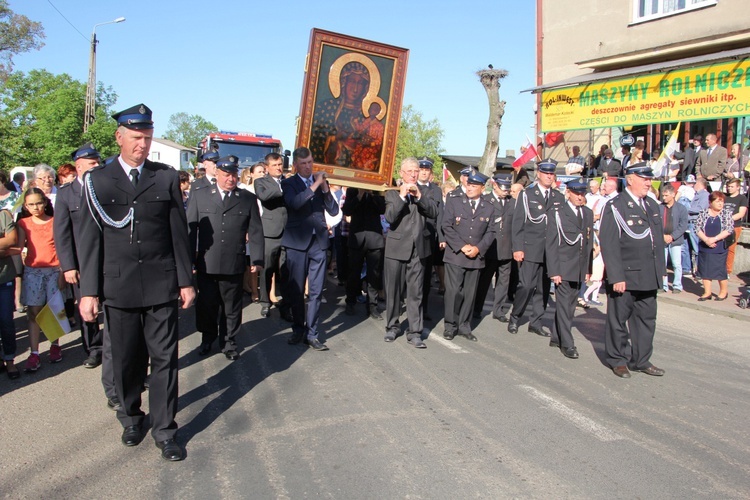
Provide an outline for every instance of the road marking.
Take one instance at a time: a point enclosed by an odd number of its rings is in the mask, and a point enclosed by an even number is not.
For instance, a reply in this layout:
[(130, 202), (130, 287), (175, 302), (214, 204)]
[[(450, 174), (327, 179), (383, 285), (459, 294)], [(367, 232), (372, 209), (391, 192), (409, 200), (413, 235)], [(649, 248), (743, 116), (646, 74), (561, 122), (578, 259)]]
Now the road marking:
[(469, 351), (442, 337), (442, 335), (433, 331), (430, 331), (428, 338), (432, 341), (436, 342), (449, 349), (457, 353), (468, 353)]
[(625, 438), (624, 437), (610, 430), (604, 426), (585, 416), (579, 412), (569, 407), (532, 387), (522, 385), (521, 388), (528, 392), (531, 397), (541, 402), (550, 409), (564, 417), (581, 430), (591, 434), (598, 439), (605, 442), (621, 440)]

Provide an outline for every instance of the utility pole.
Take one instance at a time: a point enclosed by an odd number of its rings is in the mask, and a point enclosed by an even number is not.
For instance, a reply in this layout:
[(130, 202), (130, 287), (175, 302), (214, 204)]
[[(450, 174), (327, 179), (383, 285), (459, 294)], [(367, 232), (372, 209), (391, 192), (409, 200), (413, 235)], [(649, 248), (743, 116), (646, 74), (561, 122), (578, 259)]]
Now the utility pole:
[(95, 30), (99, 26), (116, 23), (120, 23), (126, 20), (123, 16), (112, 21), (96, 24), (92, 30), (89, 63), (89, 71), (86, 94), (83, 129), (84, 133), (87, 132), (89, 125), (95, 120), (96, 96), (96, 46), (98, 42), (96, 36)]

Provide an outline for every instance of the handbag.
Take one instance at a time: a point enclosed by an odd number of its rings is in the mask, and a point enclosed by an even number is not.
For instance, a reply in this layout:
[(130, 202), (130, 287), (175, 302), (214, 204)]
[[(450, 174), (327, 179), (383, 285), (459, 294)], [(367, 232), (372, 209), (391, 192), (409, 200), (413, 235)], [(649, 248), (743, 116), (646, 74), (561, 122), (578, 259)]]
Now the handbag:
[(724, 248), (726, 249), (733, 245), (735, 242), (735, 234), (734, 230), (733, 230), (730, 235), (723, 240), (724, 244)]

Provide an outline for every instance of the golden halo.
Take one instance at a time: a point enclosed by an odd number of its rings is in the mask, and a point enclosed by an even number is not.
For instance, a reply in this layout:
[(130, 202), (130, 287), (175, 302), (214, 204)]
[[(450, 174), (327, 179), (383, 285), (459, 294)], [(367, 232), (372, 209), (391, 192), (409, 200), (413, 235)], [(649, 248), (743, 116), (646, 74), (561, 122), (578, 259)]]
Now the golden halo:
[(329, 88), (334, 98), (338, 98), (341, 94), (340, 81), (340, 75), (343, 68), (348, 62), (359, 62), (368, 70), (370, 77), (370, 82), (368, 90), (362, 102), (362, 112), (365, 117), (369, 117), (369, 107), (371, 103), (376, 102), (381, 105), (381, 110), (377, 117), (380, 121), (386, 112), (385, 102), (378, 95), (381, 82), (380, 74), (378, 68), (370, 58), (362, 54), (352, 52), (343, 55), (336, 59), (331, 65), (328, 77), (329, 83)]

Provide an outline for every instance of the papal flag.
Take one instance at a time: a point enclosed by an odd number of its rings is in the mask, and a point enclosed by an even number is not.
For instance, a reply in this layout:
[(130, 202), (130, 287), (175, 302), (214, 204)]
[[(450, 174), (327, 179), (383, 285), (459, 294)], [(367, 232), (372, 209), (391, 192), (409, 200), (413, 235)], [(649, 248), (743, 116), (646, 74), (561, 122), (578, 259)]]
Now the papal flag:
[(663, 150), (657, 161), (651, 165), (655, 177), (668, 177), (669, 166), (671, 163), (671, 159), (677, 149), (677, 143), (681, 122), (678, 122), (673, 132)]
[(64, 299), (61, 292), (58, 290), (37, 315), (37, 322), (43, 332), (50, 342), (58, 339), (71, 331), (70, 325), (68, 321), (64, 305)]

